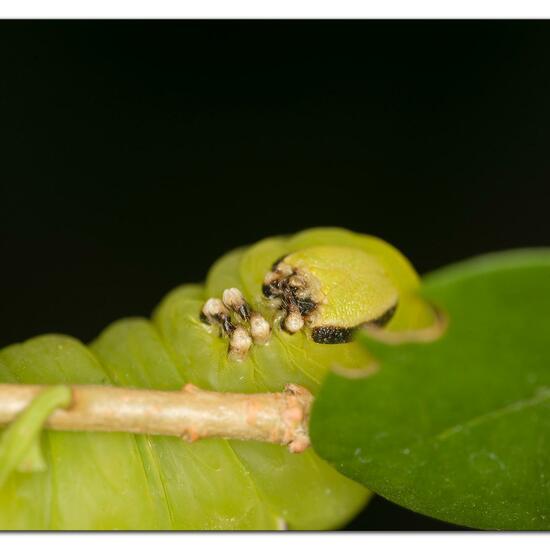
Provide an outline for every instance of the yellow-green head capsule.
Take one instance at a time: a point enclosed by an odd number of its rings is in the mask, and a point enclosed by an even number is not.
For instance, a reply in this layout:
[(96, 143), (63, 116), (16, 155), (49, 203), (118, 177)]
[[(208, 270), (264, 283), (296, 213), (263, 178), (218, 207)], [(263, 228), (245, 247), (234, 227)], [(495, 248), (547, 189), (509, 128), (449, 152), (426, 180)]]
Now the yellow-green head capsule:
[(381, 263), (373, 256), (359, 249), (341, 246), (315, 246), (292, 253), (277, 261), (264, 279), (263, 292), (286, 316), (281, 325), (291, 334), (306, 326), (311, 330), (312, 339), (319, 343), (343, 343), (350, 340), (354, 329), (367, 324), (383, 326), (389, 322), (396, 310), (398, 303), (398, 290), (391, 281)]

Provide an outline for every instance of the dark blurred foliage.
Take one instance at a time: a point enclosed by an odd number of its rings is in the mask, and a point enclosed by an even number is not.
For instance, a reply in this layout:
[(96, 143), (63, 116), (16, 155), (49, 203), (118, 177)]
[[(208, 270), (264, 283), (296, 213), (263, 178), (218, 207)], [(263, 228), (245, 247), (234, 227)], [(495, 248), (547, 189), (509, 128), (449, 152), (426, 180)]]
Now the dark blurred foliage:
[[(66, 332), (88, 341), (111, 321), (126, 315), (147, 315), (165, 292), (182, 282), (202, 280), (210, 264), (225, 251), (273, 234), (290, 233), (309, 226), (336, 225), (380, 236), (398, 246), (422, 272), (486, 251), (549, 244), (548, 193), (550, 178), (550, 23), (545, 21), (431, 22), (229, 22), (5, 21), (0, 23), (0, 239), (1, 265), (0, 346), (41, 333)], [(446, 525), (418, 516), (377, 498), (369, 511), (350, 525), (357, 529), (445, 529)]]

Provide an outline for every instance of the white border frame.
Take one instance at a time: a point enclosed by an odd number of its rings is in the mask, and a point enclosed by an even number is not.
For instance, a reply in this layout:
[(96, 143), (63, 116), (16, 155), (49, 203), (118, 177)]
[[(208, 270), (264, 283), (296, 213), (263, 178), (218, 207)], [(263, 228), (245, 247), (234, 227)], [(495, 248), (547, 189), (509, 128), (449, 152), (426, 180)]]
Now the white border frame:
[(546, 0), (341, 0), (132, 0), (5, 0), (0, 5), (0, 19), (71, 19), (75, 18), (122, 19), (171, 19), (175, 18), (192, 19), (275, 19), (279, 18), (334, 19), (358, 18), (377, 19), (487, 19), (537, 19), (550, 17), (550, 2)]

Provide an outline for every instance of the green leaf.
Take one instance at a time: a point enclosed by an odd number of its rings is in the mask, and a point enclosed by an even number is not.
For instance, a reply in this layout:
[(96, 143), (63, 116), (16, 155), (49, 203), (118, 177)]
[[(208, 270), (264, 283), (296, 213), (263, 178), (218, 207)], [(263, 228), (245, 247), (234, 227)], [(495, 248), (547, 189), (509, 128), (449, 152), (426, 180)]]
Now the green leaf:
[(444, 335), (432, 342), (384, 343), (367, 332), (359, 336), (376, 358), (376, 366), (359, 378), (337, 368), (327, 376), (313, 408), (311, 431), (314, 449), (342, 472), (390, 500), (415, 511), (443, 520), (475, 528), (492, 529), (550, 529), (550, 249), (541, 249), (494, 254), (468, 261), (439, 271), (424, 279), (423, 295), (446, 313), (449, 323)]

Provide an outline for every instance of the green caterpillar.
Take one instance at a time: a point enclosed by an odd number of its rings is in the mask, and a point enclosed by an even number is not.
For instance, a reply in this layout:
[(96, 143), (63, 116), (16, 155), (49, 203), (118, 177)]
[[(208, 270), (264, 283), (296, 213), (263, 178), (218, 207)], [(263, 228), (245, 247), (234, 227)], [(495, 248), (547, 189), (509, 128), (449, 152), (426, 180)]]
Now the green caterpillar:
[[(392, 330), (424, 327), (433, 321), (431, 309), (418, 296), (419, 278), (407, 260), (397, 250), (381, 240), (339, 229), (312, 229), (287, 237), (265, 239), (254, 245), (228, 253), (213, 265), (204, 285), (184, 285), (167, 294), (149, 320), (138, 318), (116, 321), (88, 346), (70, 337), (58, 335), (41, 336), (0, 350), (0, 383), (47, 384), (101, 384), (177, 391), (188, 381), (204, 389), (249, 393), (282, 390), (286, 383), (301, 384), (315, 394), (328, 368), (337, 365), (350, 368), (364, 367), (370, 359), (366, 350), (351, 338), (355, 328), (372, 322)], [(270, 443), (202, 439), (192, 444), (174, 437), (136, 435), (124, 433), (57, 432), (44, 430), (39, 437), (46, 467), (34, 472), (12, 471), (0, 489), (0, 529), (124, 530), (149, 529), (332, 529), (344, 524), (365, 505), (370, 493), (363, 487), (341, 475), (309, 449), (297, 455)]]

